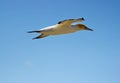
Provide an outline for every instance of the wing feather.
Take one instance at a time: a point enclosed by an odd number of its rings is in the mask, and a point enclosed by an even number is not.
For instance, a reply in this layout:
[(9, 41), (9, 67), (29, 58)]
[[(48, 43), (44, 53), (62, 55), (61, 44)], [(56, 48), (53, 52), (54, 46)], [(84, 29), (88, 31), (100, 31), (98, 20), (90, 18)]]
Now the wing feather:
[(80, 22), (84, 21), (84, 18), (79, 18), (77, 19), (70, 19), (59, 21), (58, 24), (63, 25), (67, 25), (65, 26), (70, 25), (74, 22)]

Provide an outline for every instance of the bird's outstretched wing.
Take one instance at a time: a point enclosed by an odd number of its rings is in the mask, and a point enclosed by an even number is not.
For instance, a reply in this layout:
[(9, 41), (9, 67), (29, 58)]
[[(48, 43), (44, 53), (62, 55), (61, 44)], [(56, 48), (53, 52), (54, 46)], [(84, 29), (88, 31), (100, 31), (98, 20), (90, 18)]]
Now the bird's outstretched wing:
[(76, 19), (70, 19), (59, 21), (58, 24), (62, 25), (69, 26), (74, 22), (80, 22), (84, 21), (84, 18), (80, 18)]

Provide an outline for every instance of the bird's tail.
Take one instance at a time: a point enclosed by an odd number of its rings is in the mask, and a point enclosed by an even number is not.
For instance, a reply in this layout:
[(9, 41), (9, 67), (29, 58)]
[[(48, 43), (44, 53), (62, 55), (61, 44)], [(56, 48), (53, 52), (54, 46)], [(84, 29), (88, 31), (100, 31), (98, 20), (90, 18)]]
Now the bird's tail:
[(40, 33), (42, 31), (29, 31), (26, 33)]

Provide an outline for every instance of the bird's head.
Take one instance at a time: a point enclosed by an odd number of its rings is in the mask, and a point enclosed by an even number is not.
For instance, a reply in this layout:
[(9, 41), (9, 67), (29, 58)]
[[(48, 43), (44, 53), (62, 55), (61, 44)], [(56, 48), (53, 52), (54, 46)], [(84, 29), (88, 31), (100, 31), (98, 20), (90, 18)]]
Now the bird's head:
[(93, 30), (82, 24), (78, 24), (75, 26), (77, 26), (79, 30), (86, 30), (93, 31)]

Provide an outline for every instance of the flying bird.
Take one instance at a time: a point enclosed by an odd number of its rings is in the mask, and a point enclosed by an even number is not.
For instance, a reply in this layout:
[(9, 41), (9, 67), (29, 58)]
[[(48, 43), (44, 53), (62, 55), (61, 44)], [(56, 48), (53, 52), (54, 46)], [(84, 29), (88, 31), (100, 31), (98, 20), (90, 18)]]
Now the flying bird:
[(84, 18), (78, 18), (76, 19), (69, 19), (61, 21), (60, 20), (57, 24), (50, 26), (40, 29), (41, 30), (30, 31), (27, 33), (36, 33), (40, 34), (40, 35), (32, 39), (36, 39), (43, 38), (48, 36), (55, 35), (66, 34), (71, 33), (82, 30), (85, 30), (94, 31), (86, 26), (87, 25), (81, 24), (72, 24), (75, 22), (80, 22), (84, 21)]

